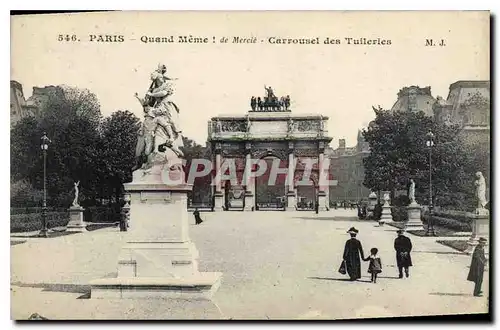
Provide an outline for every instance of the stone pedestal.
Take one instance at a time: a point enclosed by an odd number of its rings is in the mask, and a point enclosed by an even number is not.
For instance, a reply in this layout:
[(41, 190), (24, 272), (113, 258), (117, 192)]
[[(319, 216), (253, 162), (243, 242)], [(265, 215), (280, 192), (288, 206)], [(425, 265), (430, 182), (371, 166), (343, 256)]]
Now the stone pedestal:
[(328, 207), (327, 202), (328, 204), (326, 193), (323, 191), (319, 191), (318, 194), (318, 211), (328, 211)]
[(224, 196), (222, 192), (215, 192), (214, 197), (214, 206), (213, 210), (216, 211), (223, 211), (224, 201)]
[(486, 238), (488, 241), (484, 248), (485, 254), (489, 255), (489, 251), (490, 237), (489, 232), (490, 218), (488, 210), (482, 209), (484, 210), (477, 211), (473, 214), (471, 213), (467, 215), (472, 221), (472, 232), (471, 236), (467, 242), (468, 246), (465, 252), (471, 254), (478, 243), (480, 237)]
[(296, 195), (295, 191), (288, 191), (287, 194), (287, 202), (285, 210), (288, 211), (295, 211), (296, 209), (297, 204), (296, 199)]
[(254, 209), (255, 203), (254, 196), (251, 191), (246, 191), (245, 194), (244, 199), (245, 197), (244, 207), (244, 211), (253, 211)]
[(385, 203), (382, 207), (382, 213), (381, 217), (379, 221), (379, 225), (382, 226), (387, 222), (390, 221), (388, 222), (392, 221), (391, 206), (387, 203)]
[(377, 205), (377, 201), (378, 199), (377, 195), (373, 192), (372, 191), (368, 197), (368, 199), (367, 214), (367, 218), (369, 219), (373, 219), (374, 215), (375, 206)]
[(189, 225), (187, 207), (187, 192), (191, 190), (193, 186), (185, 184), (169, 185), (157, 183), (132, 183), (124, 185), (131, 198), (130, 214), (131, 222), (127, 237), (127, 243), (122, 248), (118, 261), (118, 276), (114, 278), (99, 279), (91, 282), (91, 298), (168, 298), (209, 299), (219, 286), (222, 274), (214, 272), (199, 273), (198, 268), (198, 252), (194, 244), (189, 237), (188, 229)]
[(66, 231), (71, 232), (86, 232), (86, 225), (83, 220), (83, 214), (84, 208), (78, 205), (76, 206), (72, 205), (69, 209), (69, 210), (70, 219), (67, 226), (66, 227)]
[(421, 220), (421, 207), (419, 204), (415, 203), (411, 203), (407, 208), (408, 218), (408, 220), (406, 224), (406, 230), (422, 230), (424, 229), (423, 224)]

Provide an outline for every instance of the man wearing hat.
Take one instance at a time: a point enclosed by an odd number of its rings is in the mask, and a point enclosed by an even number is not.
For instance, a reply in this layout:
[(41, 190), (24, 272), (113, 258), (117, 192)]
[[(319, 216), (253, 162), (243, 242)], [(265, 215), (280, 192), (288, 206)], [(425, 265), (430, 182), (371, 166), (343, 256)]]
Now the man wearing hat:
[(478, 244), (475, 248), (472, 257), (469, 273), (467, 279), (469, 281), (475, 282), (475, 285), (473, 294), (477, 297), (482, 297), (481, 292), (482, 294), (481, 288), (483, 280), (484, 270), (486, 262), (486, 259), (484, 251), (484, 247), (487, 240), (482, 237), (478, 239)]
[(364, 259), (364, 254), (362, 246), (360, 241), (355, 238), (359, 231), (356, 228), (352, 227), (346, 232), (350, 234), (351, 238), (346, 241), (344, 250), (343, 259), (345, 261), (346, 269), (351, 281), (354, 281), (361, 278), (361, 265), (360, 254), (362, 259)]
[(397, 265), (399, 272), (399, 278), (403, 278), (403, 268), (407, 279), (409, 276), (409, 268), (412, 264), (411, 254), (410, 253), (412, 249), (412, 245), (411, 241), (408, 237), (404, 236), (404, 230), (397, 230), (398, 237), (394, 240), (394, 248), (396, 251), (396, 257)]

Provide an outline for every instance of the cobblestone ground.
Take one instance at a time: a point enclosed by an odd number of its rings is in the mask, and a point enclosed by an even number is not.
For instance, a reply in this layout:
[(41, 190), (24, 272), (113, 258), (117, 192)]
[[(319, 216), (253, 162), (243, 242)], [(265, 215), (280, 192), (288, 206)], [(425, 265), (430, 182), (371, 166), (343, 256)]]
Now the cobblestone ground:
[[(190, 227), (191, 236), (200, 252), (200, 271), (223, 271), (223, 282), (212, 302), (157, 300), (104, 300), (88, 299), (88, 282), (93, 279), (111, 276), (116, 270), (118, 254), (126, 233), (121, 233), (113, 228), (49, 239), (27, 238), (25, 243), (11, 245), (11, 314), (13, 319), (26, 319), (34, 312), (51, 319), (138, 319), (191, 319), (195, 318), (272, 319), (339, 319), (352, 318), (485, 313), (488, 307), (488, 271), (483, 285), (484, 297), (472, 297), (473, 283), (466, 280), (470, 258), (436, 242), (436, 238), (409, 236), (413, 240), (414, 251), (412, 255), (414, 266), (408, 279), (398, 279), (393, 244), (396, 229), (389, 226), (380, 227), (374, 222), (356, 220), (354, 210), (336, 210), (317, 214), (310, 212), (240, 212), (202, 213), (202, 225)], [(360, 232), (359, 237), (366, 252), (372, 247), (378, 247), (384, 270), (376, 284), (370, 283), (366, 262), (362, 266), (362, 280), (350, 283), (338, 271), (345, 241), (348, 237), (346, 230), (354, 225)]]

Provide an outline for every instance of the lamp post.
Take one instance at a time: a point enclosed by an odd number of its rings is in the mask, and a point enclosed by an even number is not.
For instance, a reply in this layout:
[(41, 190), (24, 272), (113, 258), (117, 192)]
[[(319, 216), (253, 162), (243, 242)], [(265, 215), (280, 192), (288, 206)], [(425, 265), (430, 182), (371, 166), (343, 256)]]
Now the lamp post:
[(434, 146), (434, 134), (429, 129), (429, 131), (426, 136), (427, 136), (426, 146), (429, 148), (429, 217), (426, 231), (425, 235), (428, 236), (436, 236), (434, 229), (432, 217), (433, 203), (432, 179), (432, 150)]
[(41, 147), (43, 154), (43, 191), (42, 214), (42, 228), (39, 234), (40, 237), (48, 237), (47, 218), (47, 206), (46, 183), (46, 157), (48, 148), (48, 144), (52, 141), (47, 137), (45, 131), (41, 139)]

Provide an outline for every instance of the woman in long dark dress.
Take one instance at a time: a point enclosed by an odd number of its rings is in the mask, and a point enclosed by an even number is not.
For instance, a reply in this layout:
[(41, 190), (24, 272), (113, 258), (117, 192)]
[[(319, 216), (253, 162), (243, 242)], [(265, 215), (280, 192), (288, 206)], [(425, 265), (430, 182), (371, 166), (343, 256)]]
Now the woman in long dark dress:
[(354, 281), (361, 278), (361, 259), (365, 259), (363, 249), (360, 241), (356, 239), (356, 236), (359, 231), (353, 227), (348, 230), (349, 235), (350, 234), (351, 238), (346, 241), (344, 250), (343, 259), (346, 264), (346, 270), (349, 276), (351, 281)]

